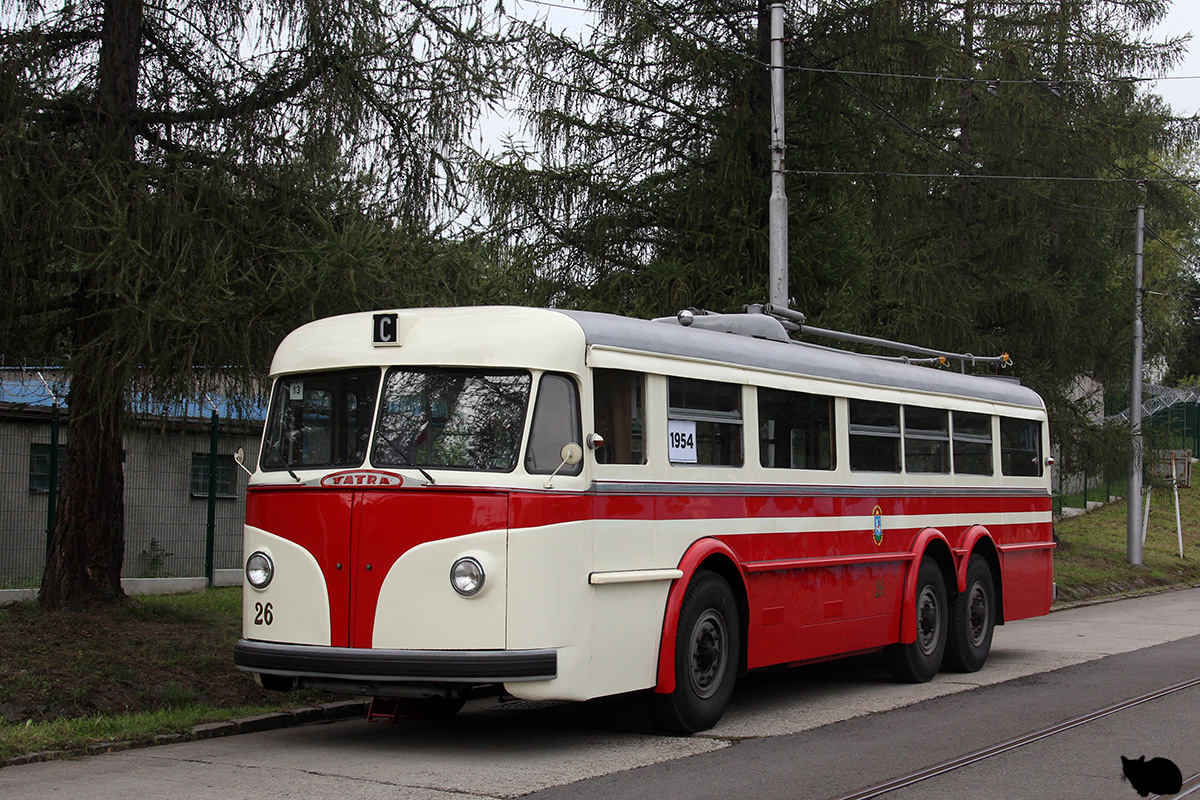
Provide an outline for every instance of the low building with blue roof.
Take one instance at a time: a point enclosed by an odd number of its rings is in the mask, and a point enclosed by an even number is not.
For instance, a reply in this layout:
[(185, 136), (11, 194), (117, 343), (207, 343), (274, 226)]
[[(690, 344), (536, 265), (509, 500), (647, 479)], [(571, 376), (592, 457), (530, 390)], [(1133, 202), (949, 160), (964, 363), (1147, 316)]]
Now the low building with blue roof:
[[(246, 474), (236, 464), (232, 454), (241, 446), (247, 454), (247, 463), (254, 463), (266, 413), (265, 391), (262, 397), (226, 396), (211, 392), (199, 397), (162, 401), (140, 396), (131, 401), (124, 439), (125, 558), (122, 576), (128, 593), (205, 585), (205, 552), (207, 535), (209, 454), (213, 409), (218, 417), (217, 486), (214, 544), (214, 583), (239, 583)], [(61, 454), (68, 438), (68, 382), (60, 369), (0, 368), (0, 536), (0, 591), (35, 588), (40, 584), (45, 555), (49, 506), (52, 426), (56, 411), (60, 415), (59, 446)]]

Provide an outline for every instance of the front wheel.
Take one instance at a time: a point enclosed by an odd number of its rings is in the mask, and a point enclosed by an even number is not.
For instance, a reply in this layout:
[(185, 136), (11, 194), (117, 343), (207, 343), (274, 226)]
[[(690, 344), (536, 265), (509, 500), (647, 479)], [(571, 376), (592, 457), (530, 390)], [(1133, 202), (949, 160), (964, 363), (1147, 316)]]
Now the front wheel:
[(715, 573), (704, 571), (697, 573), (688, 589), (681, 606), (676, 635), (674, 659), (675, 689), (670, 693), (651, 693), (651, 712), (657, 726), (674, 733), (688, 734), (712, 728), (720, 718), (732, 694), (740, 656), (740, 622), (735, 598), (726, 581)]
[(947, 594), (943, 575), (937, 564), (931, 558), (924, 558), (919, 569), (914, 612), (916, 616), (917, 634), (915, 642), (890, 645), (884, 652), (886, 665), (893, 678), (898, 681), (910, 683), (922, 683), (931, 680), (941, 667), (948, 636)]
[(991, 570), (983, 557), (977, 554), (971, 556), (968, 566), (965, 590), (957, 595), (951, 605), (948, 645), (945, 656), (945, 664), (948, 669), (958, 672), (976, 672), (986, 663), (990, 650), (996, 617), (994, 579)]

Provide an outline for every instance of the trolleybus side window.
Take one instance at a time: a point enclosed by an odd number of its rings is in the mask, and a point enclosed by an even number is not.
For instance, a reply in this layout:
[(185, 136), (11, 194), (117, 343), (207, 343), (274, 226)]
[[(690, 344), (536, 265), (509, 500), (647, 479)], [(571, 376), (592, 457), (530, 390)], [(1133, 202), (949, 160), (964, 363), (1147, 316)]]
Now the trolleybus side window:
[(547, 373), (540, 380), (532, 421), (525, 465), (527, 471), (536, 474), (550, 474), (556, 470), (565, 475), (578, 475), (582, 469), (582, 462), (560, 467), (562, 460), (561, 449), (567, 443), (582, 443), (578, 394), (574, 381), (567, 376)]
[(904, 406), (904, 439), (905, 471), (911, 473), (933, 473), (944, 474), (949, 472), (950, 463), (949, 446), (949, 413), (945, 410), (911, 406)]
[(372, 449), (372, 462), (377, 466), (413, 466), (508, 472), (516, 468), (522, 437), (531, 381), (530, 373), (522, 371), (421, 368), (417, 369), (392, 367), (385, 377), (378, 423)]
[(671, 463), (726, 466), (741, 466), (743, 462), (741, 391), (740, 385), (673, 377), (668, 379), (668, 442)]
[(594, 413), (595, 431), (603, 437), (604, 443), (596, 452), (597, 461), (601, 463), (624, 464), (645, 464), (644, 425), (645, 376), (640, 373), (610, 369), (595, 369), (593, 373)]
[(895, 404), (851, 399), (848, 404), (849, 410), (849, 426), (850, 466), (853, 471), (900, 472), (900, 407)]
[(835, 467), (833, 397), (763, 388), (757, 389), (760, 438), (760, 462), (763, 467), (802, 469), (831, 470)]
[(1001, 459), (1002, 474), (1010, 476), (1019, 476), (1036, 477), (1042, 475), (1041, 438), (1041, 423), (1036, 421), (1001, 417), (1000, 422)]
[(276, 385), (266, 430), (266, 443), (262, 459), (263, 468), (270, 471), (294, 468), (357, 467), (364, 463), (379, 381), (379, 369), (373, 368), (360, 370), (303, 374), (281, 377)]
[(992, 448), (992, 418), (985, 414), (955, 411), (952, 416), (953, 424), (953, 465), (955, 473), (973, 475), (993, 475)]

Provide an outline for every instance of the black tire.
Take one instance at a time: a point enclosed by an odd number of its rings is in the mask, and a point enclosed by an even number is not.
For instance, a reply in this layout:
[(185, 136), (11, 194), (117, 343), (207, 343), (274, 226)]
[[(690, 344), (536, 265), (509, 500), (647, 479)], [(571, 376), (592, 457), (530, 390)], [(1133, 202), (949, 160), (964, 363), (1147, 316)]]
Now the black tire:
[(993, 576), (990, 567), (983, 557), (977, 554), (971, 556), (968, 566), (965, 590), (957, 595), (951, 603), (949, 626), (949, 635), (944, 662), (947, 669), (958, 672), (974, 672), (982, 668), (987, 661), (993, 636), (996, 616), (996, 595)]
[(675, 644), (675, 690), (668, 694), (650, 692), (650, 710), (655, 723), (664, 730), (676, 734), (688, 734), (709, 729), (719, 721), (731, 697), (738, 669), (741, 642), (739, 614), (735, 598), (726, 581), (714, 572), (701, 571), (694, 576), (681, 605)]
[(890, 673), (895, 680), (908, 683), (922, 683), (931, 680), (941, 667), (948, 638), (948, 604), (944, 578), (938, 565), (931, 559), (924, 558), (919, 569), (914, 611), (917, 618), (917, 637), (913, 643), (890, 645), (884, 652), (885, 662)]

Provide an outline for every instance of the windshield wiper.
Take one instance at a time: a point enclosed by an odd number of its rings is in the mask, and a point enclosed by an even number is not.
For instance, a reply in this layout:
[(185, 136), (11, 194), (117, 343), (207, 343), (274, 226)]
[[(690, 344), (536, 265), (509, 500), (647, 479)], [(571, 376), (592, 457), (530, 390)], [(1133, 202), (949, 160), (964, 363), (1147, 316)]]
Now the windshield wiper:
[[(416, 469), (423, 475), (430, 485), (436, 485), (435, 481), (431, 475), (415, 461), (413, 457), (409, 455), (406, 450), (398, 446), (395, 442), (395, 435), (381, 430), (378, 433), (386, 443), (391, 452), (395, 454), (402, 462), (402, 466), (408, 466)], [(374, 457), (374, 453), (373, 452), (372, 462), (379, 463)]]
[(427, 479), (429, 485), (436, 485), (432, 476), (403, 451), (397, 448), (393, 447), (393, 449), (407, 465), (416, 469)]
[(274, 452), (280, 462), (285, 468), (290, 476), (298, 483), (303, 482), (293, 470), (287, 460), (284, 456), (277, 442), (270, 440), (270, 450)]

